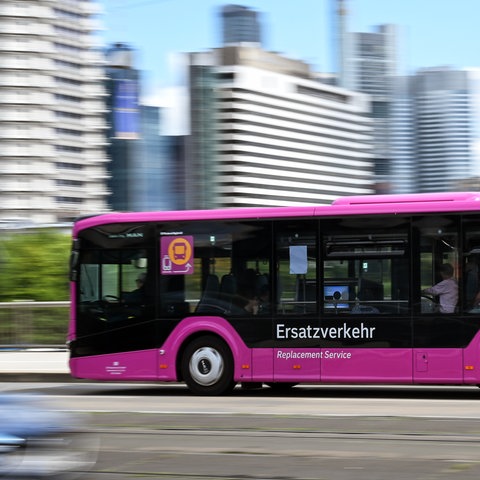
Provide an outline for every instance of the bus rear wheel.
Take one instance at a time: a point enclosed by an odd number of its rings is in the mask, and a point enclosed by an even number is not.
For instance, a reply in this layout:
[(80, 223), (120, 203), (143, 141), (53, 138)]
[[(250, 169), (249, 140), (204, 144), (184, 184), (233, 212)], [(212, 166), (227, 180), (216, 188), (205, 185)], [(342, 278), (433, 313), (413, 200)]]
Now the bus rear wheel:
[(228, 393), (232, 391), (235, 385), (233, 378), (233, 360), (231, 352), (226, 343), (217, 337), (208, 335), (197, 338), (186, 346), (181, 362), (181, 370), (183, 378), (188, 387), (193, 393), (203, 395), (220, 395)]

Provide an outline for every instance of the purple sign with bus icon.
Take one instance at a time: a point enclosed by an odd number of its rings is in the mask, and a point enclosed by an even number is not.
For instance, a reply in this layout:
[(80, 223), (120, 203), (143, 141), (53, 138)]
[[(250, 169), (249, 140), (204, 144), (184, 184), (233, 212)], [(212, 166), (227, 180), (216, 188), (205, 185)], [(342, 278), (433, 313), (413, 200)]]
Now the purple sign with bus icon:
[(186, 275), (193, 274), (194, 270), (193, 257), (193, 247), (194, 243), (193, 236), (161, 236), (161, 263), (160, 270), (162, 275)]

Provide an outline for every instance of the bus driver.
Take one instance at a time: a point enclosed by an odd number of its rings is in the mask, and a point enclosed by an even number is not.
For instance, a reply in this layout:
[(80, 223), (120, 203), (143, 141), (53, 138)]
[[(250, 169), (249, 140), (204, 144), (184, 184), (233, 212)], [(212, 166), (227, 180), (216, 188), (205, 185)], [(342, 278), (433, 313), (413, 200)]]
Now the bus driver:
[(439, 313), (454, 313), (455, 311), (458, 299), (458, 285), (455, 279), (453, 278), (454, 270), (452, 265), (447, 263), (442, 265), (440, 268), (441, 281), (435, 285), (422, 291), (421, 293), (439, 296)]

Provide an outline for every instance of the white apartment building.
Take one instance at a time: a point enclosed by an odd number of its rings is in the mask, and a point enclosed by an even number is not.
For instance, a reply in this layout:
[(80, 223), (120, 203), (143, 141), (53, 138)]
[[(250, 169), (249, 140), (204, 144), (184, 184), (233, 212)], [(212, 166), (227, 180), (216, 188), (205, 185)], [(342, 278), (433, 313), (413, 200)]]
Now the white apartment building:
[(187, 208), (258, 206), (293, 206), (329, 203), (340, 196), (374, 193), (372, 130), (369, 96), (314, 81), (310, 68), (305, 63), (249, 46), (231, 46), (205, 53), (190, 55), (191, 145), (187, 161)]
[(105, 95), (103, 87), (103, 62), (92, 32), (97, 29), (93, 17), (98, 7), (92, 0), (1, 0), (0, 5), (0, 143), (0, 220), (24, 220), (38, 224), (68, 222), (80, 215), (107, 210), (105, 181), (106, 177)]

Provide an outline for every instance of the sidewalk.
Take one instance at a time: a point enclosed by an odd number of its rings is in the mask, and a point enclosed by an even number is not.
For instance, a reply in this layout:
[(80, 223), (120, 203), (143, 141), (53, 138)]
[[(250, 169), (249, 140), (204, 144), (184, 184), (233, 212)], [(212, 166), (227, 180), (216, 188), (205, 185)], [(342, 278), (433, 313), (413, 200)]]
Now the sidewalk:
[(17, 350), (0, 350), (0, 382), (15, 381), (27, 382), (34, 381), (71, 381), (72, 379), (69, 373), (68, 364), (68, 352), (63, 349), (41, 348)]

